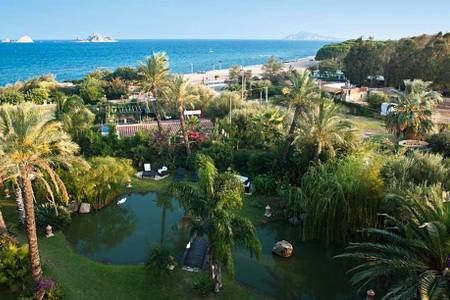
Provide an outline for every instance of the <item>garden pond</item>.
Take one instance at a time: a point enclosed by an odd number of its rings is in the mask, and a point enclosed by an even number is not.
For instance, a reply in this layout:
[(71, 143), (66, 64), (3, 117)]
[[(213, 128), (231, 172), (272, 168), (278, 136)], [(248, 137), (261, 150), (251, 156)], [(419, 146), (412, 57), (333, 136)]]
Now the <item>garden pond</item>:
[[(143, 194), (135, 193), (127, 196), (127, 201), (120, 205), (114, 203), (105, 209), (86, 215), (75, 215), (70, 226), (66, 232), (66, 236), (77, 252), (94, 260), (110, 264), (145, 264), (151, 247), (163, 243), (176, 257), (180, 258), (189, 239), (189, 232), (183, 225), (183, 210), (172, 196), (150, 192)], [(319, 243), (301, 242), (298, 228), (281, 222), (275, 222), (257, 226), (257, 233), (262, 245), (262, 255), (258, 260), (249, 256), (249, 252), (238, 248), (234, 253), (236, 280), (262, 294), (285, 299), (353, 299), (348, 276), (342, 263), (331, 258), (337, 251)], [(286, 239), (294, 245), (293, 257), (287, 258), (277, 257), (270, 252), (275, 242)]]

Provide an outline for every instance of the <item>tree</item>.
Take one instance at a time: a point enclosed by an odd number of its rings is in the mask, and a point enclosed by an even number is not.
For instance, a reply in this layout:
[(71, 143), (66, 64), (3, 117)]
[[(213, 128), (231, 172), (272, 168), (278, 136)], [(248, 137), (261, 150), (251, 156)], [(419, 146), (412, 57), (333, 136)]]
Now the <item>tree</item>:
[(158, 97), (162, 95), (164, 91), (167, 86), (169, 73), (169, 66), (168, 57), (165, 53), (161, 52), (156, 52), (150, 56), (145, 58), (144, 62), (140, 62), (138, 69), (138, 74), (140, 78), (140, 87), (143, 92), (151, 93), (154, 98), (152, 102), (156, 117), (159, 133), (162, 134), (163, 130), (161, 120), (161, 115), (160, 110), (158, 104)]
[(74, 161), (79, 160), (74, 155), (78, 149), (77, 145), (71, 142), (69, 135), (64, 132), (61, 124), (52, 120), (52, 115), (46, 110), (30, 104), (24, 104), (20, 106), (4, 106), (0, 108), (0, 177), (1, 181), (17, 178), (23, 183), (25, 195), (25, 201), (27, 236), (28, 241), (32, 274), (33, 281), (37, 284), (41, 278), (42, 273), (37, 240), (34, 210), (34, 201), (32, 179), (40, 181), (51, 199), (55, 200), (54, 192), (59, 195), (62, 200), (67, 201), (68, 195), (64, 184), (53, 168), (57, 165), (70, 167)]
[(191, 151), (189, 141), (187, 129), (186, 127), (184, 114), (185, 110), (185, 103), (193, 100), (196, 96), (190, 93), (190, 91), (187, 80), (180, 76), (175, 76), (170, 82), (167, 88), (166, 96), (170, 100), (176, 104), (179, 115), (180, 128), (182, 133), (187, 155), (191, 155)]
[(386, 227), (381, 229), (375, 228), (364, 229), (364, 233), (371, 237), (373, 241), (358, 243), (351, 243), (346, 249), (345, 253), (336, 257), (342, 258), (349, 258), (357, 260), (360, 264), (350, 270), (353, 274), (352, 283), (362, 289), (376, 283), (387, 283), (387, 294), (382, 298), (387, 299), (447, 299), (450, 294), (450, 277), (448, 265), (448, 254), (450, 250), (450, 206), (447, 199), (442, 196), (442, 190), (425, 198), (411, 195), (406, 198), (391, 196), (401, 203), (404, 211), (402, 219), (384, 214)]
[(364, 85), (369, 76), (374, 77), (382, 73), (383, 61), (382, 63), (383, 45), (381, 42), (376, 42), (370, 39), (365, 41), (360, 38), (350, 49), (344, 60), (344, 73), (351, 82), (360, 85)]
[(107, 98), (110, 99), (119, 99), (127, 95), (128, 93), (128, 89), (127, 85), (124, 80), (123, 80), (119, 77), (115, 77), (110, 80), (105, 82), (104, 87), (105, 93)]
[(262, 67), (263, 73), (263, 77), (269, 80), (273, 83), (277, 83), (278, 82), (282, 79), (281, 77), (284, 66), (282, 62), (276, 59), (272, 56), (267, 61)]
[(348, 138), (352, 131), (352, 123), (341, 118), (337, 112), (337, 106), (333, 104), (330, 100), (321, 99), (318, 106), (307, 109), (306, 113), (306, 117), (304, 121), (300, 126), (294, 141), (300, 149), (305, 142), (315, 146), (314, 160), (319, 160), (323, 150), (327, 150), (330, 157), (335, 157), (336, 147), (352, 140)]
[(213, 275), (215, 279), (215, 286), (217, 291), (222, 287), (221, 274), (221, 265), (225, 263), (228, 273), (232, 278), (234, 271), (232, 251), (236, 244), (243, 246), (258, 257), (261, 251), (260, 241), (257, 238), (255, 228), (251, 221), (236, 214), (237, 210), (241, 209), (243, 205), (243, 187), (236, 175), (230, 172), (218, 173), (211, 158), (205, 155), (198, 155), (197, 160), (197, 168), (199, 179), (198, 183), (194, 186), (186, 183), (176, 183), (174, 189), (179, 200), (193, 220), (200, 220), (195, 224), (207, 233), (210, 247), (209, 251), (213, 268)]
[(433, 115), (432, 109), (435, 104), (441, 101), (441, 97), (439, 93), (430, 90), (429, 87), (431, 83), (420, 80), (407, 80), (403, 83), (405, 84), (405, 89), (403, 92), (394, 90), (392, 98), (398, 104), (386, 117), (386, 128), (395, 135), (397, 139), (402, 137), (408, 139), (415, 139), (429, 133), (433, 128), (432, 113)]
[(102, 85), (102, 81), (96, 77), (92, 76), (87, 76), (81, 83), (79, 89), (80, 96), (88, 103), (92, 104), (96, 104), (99, 102), (104, 101), (105, 97), (103, 93), (104, 93), (104, 91)]
[(289, 100), (289, 106), (294, 107), (295, 109), (293, 117), (288, 134), (287, 134), (281, 158), (283, 162), (287, 159), (289, 153), (289, 149), (294, 139), (294, 134), (297, 124), (298, 120), (306, 107), (310, 106), (313, 101), (318, 97), (320, 93), (320, 89), (315, 80), (311, 77), (311, 73), (307, 70), (302, 71), (291, 74), (290, 79), (291, 84), (290, 87), (285, 89), (284, 92)]

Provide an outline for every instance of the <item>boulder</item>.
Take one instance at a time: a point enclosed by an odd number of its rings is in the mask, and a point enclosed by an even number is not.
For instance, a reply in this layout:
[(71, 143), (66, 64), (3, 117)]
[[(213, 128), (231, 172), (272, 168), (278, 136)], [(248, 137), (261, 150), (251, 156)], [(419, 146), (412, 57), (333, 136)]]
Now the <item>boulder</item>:
[(89, 213), (90, 213), (90, 204), (88, 203), (81, 203), (79, 210), (79, 213), (84, 213), (82, 214)]
[(70, 201), (69, 207), (69, 211), (72, 213), (74, 213), (78, 211), (79, 207), (78, 203), (76, 201), (72, 201), (71, 203)]
[(272, 250), (272, 252), (282, 257), (290, 257), (292, 254), (293, 250), (293, 246), (288, 242), (284, 240), (283, 240), (276, 243)]

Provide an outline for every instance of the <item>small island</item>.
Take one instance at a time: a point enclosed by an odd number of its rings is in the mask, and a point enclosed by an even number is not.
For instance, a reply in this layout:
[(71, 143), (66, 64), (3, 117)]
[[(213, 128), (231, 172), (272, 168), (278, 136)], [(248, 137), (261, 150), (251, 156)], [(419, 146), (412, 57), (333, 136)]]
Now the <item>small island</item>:
[(84, 43), (90, 42), (91, 43), (105, 43), (118, 42), (114, 38), (106, 36), (104, 36), (98, 33), (93, 33), (85, 39), (76, 38), (75, 42)]
[(1, 40), (1, 43), (33, 43), (34, 41), (28, 36), (26, 35), (21, 37), (17, 40), (11, 40), (8, 38)]

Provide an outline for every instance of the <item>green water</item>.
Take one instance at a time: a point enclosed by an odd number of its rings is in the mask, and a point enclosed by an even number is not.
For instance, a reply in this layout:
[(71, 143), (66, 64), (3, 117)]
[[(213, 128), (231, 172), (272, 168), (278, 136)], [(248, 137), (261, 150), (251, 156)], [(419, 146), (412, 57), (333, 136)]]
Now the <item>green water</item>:
[[(176, 200), (169, 196), (153, 193), (128, 195), (126, 202), (122, 205), (114, 204), (100, 211), (86, 215), (75, 215), (66, 235), (78, 253), (100, 262), (118, 264), (140, 264), (144, 263), (148, 255), (149, 250), (152, 245), (163, 243), (168, 247), (175, 256), (180, 257), (189, 238), (188, 232), (184, 230), (180, 223), (183, 213)], [(250, 257), (247, 251), (237, 249), (234, 253), (236, 279), (243, 284), (250, 287), (263, 294), (273, 296), (278, 299), (353, 299), (343, 265), (331, 258), (337, 251), (326, 247), (318, 243), (303, 243), (299, 238), (298, 228), (282, 223), (271, 223), (257, 228), (257, 233), (262, 245), (263, 251), (259, 260)], [(287, 259), (272, 255), (271, 250), (275, 242), (283, 239), (287, 240), (293, 244), (294, 250), (293, 256)]]

